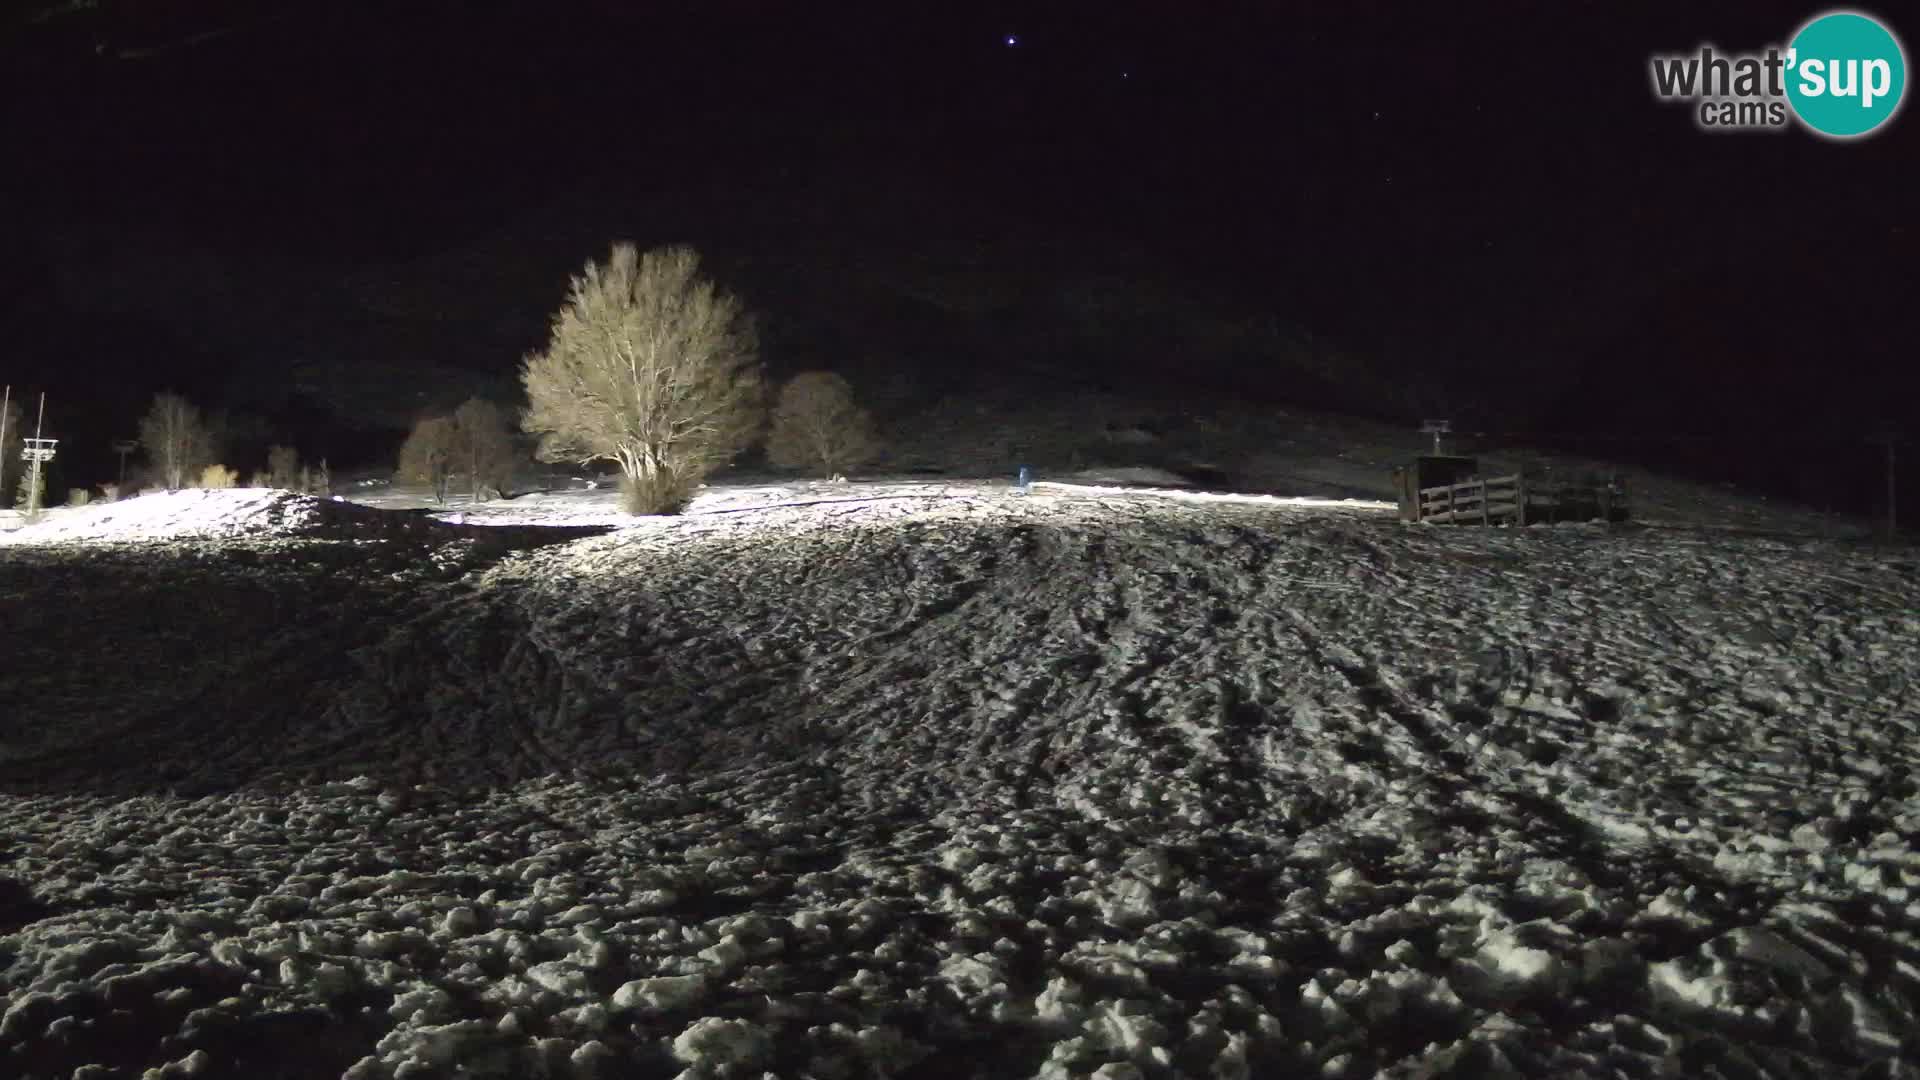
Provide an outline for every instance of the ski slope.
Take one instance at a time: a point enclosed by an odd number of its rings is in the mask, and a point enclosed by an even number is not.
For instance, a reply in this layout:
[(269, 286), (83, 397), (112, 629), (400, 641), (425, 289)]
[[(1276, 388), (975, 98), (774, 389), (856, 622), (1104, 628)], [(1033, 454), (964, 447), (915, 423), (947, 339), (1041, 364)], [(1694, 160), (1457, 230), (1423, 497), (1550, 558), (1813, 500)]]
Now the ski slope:
[(1920, 996), (1920, 561), (1911, 550), (1675, 524), (1482, 530), (1405, 526), (1383, 504), (1134, 491), (1112, 486), (898, 483), (716, 487), (679, 518), (625, 519), (607, 492), (555, 493), (428, 514), (258, 491), (185, 492), (65, 511), (0, 537), (0, 844), (0, 1076), (65, 1077), (1367, 1077), (1920, 1076)]

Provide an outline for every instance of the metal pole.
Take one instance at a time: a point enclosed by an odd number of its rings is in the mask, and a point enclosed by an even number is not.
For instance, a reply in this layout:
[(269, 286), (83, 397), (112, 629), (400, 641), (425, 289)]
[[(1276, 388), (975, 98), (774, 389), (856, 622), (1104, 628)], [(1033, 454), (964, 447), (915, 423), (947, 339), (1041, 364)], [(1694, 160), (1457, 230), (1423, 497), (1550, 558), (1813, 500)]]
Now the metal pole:
[(0, 398), (0, 493), (4, 493), (5, 467), (5, 456), (7, 416), (10, 409), (10, 384), (8, 384)]
[[(41, 473), (41, 460), (36, 453), (32, 466), (29, 487), (29, 504), (27, 514), (29, 518), (36, 516), (40, 501)], [(44, 390), (40, 396), (38, 419), (36, 423), (36, 443), (43, 437), (45, 395)]]

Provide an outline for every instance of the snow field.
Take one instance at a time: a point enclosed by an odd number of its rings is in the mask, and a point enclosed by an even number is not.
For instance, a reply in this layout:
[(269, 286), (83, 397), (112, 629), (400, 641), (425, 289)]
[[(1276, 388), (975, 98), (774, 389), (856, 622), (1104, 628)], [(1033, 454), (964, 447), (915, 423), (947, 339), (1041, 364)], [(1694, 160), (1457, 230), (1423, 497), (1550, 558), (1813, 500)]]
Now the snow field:
[[(1834, 543), (1582, 526), (1489, 531), (1409, 528), (1366, 506), (1194, 500), (1082, 489), (832, 485), (833, 489), (718, 493), (688, 516), (591, 531), (481, 526), (235, 491), (171, 513), (167, 537), (149, 542), (69, 516), (58, 539), (14, 533), (0, 563), (9, 641), (29, 640), (4, 699), (31, 687), (37, 716), (0, 726), (0, 906), (1, 1070), (25, 1076), (763, 1076), (1904, 1076), (1920, 1048), (1920, 799), (1914, 781), (1920, 586), (1910, 557)], [(73, 665), (114, 641), (110, 663)]]

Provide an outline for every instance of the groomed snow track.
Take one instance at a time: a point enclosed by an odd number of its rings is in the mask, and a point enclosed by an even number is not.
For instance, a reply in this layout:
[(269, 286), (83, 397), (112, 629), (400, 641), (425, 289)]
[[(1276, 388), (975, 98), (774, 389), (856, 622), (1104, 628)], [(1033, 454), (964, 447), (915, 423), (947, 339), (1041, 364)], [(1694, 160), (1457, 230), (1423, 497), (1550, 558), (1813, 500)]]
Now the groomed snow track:
[(155, 542), (11, 542), (0, 551), (7, 719), (0, 727), (0, 1074), (128, 1076), (166, 1065), (195, 1076), (1276, 1076), (1913, 1076), (1920, 1028), (1919, 585), (1911, 552), (1675, 529), (1443, 530), (1403, 526), (1377, 510), (986, 489), (655, 520), (612, 531), (477, 528), (284, 497)]

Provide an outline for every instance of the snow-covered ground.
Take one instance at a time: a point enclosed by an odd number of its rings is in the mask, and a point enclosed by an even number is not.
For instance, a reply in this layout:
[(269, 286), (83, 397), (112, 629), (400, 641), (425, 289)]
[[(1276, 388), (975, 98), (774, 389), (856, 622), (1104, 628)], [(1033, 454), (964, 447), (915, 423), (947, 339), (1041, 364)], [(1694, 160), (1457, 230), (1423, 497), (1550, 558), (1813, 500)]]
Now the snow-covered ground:
[(708, 489), (681, 518), (625, 519), (606, 490), (435, 509), (391, 491), (341, 503), (260, 491), (185, 492), (65, 511), (0, 537), (0, 1077), (1396, 1077), (1920, 1077), (1920, 555), (1782, 530), (1780, 518), (1655, 515), (1651, 526), (1477, 530), (1405, 526), (1383, 504), (1124, 490), (1098, 473), (1017, 493), (1003, 483), (752, 484)]

